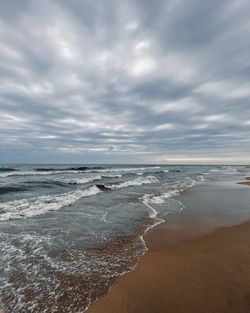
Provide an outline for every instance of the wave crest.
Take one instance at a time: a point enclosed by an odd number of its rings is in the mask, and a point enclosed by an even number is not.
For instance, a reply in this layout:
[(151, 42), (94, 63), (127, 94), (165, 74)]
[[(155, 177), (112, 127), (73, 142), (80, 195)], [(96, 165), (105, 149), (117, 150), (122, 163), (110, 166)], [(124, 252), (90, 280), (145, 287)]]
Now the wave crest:
[(78, 190), (62, 194), (50, 196), (42, 196), (35, 198), (18, 200), (6, 202), (0, 204), (0, 212), (2, 213), (0, 216), (0, 221), (5, 221), (15, 219), (26, 218), (40, 215), (52, 211), (58, 210), (61, 208), (72, 204), (83, 197), (93, 196), (101, 191), (95, 186), (92, 186), (84, 190), (78, 189)]
[(157, 183), (159, 180), (154, 176), (147, 176), (145, 177), (140, 177), (134, 180), (127, 181), (120, 183), (108, 185), (106, 185), (107, 188), (112, 189), (117, 189), (126, 188), (132, 186), (137, 186), (145, 184)]

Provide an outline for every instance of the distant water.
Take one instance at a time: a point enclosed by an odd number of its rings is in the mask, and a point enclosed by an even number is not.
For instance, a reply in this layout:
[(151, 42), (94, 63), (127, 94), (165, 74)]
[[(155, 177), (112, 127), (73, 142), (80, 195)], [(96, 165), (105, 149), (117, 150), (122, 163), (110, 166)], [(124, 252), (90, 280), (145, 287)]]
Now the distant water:
[(164, 215), (178, 212), (185, 209), (177, 197), (184, 190), (211, 180), (239, 179), (250, 171), (246, 166), (202, 166), (108, 165), (3, 165), (0, 168), (0, 307), (9, 312), (62, 312), (83, 312), (87, 306), (106, 291), (117, 277), (134, 267), (138, 258), (147, 250), (142, 236), (147, 230), (161, 222)]

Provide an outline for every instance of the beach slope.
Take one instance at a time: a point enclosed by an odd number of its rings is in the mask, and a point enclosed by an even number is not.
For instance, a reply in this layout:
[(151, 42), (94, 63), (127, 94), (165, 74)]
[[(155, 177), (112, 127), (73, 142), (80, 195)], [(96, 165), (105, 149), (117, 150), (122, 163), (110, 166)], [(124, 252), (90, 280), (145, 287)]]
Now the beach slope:
[(150, 313), (155, 312), (182, 313), (207, 313), (220, 313), (227, 312), (242, 313), (250, 312), (250, 221), (241, 225), (220, 229), (211, 234), (205, 235), (190, 242), (172, 247), (164, 247), (161, 251), (153, 249), (140, 260), (136, 269), (120, 278), (110, 293), (91, 306), (87, 313)]
[(250, 221), (234, 226), (222, 227), (210, 233), (202, 234), (191, 230), (192, 223), (186, 215), (178, 217), (178, 224), (186, 226), (177, 228), (171, 226), (176, 224), (176, 217), (170, 217), (169, 221), (150, 231), (145, 238), (149, 251), (140, 260), (135, 270), (121, 277), (113, 287), (110, 293), (100, 299), (88, 309), (88, 313), (196, 313), (245, 313), (250, 312)]

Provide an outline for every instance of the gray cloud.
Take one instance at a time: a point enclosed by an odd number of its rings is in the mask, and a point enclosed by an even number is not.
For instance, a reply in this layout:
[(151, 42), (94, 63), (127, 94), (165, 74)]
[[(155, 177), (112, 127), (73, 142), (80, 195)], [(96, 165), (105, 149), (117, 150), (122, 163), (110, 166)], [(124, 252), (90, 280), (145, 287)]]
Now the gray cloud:
[(143, 1), (59, 0), (38, 2), (33, 0), (12, 1), (2, 0), (0, 7), (0, 162), (148, 162), (182, 162), (187, 159), (220, 162), (249, 162), (250, 144), (250, 96), (249, 71), (250, 65), (249, 52), (250, 48), (249, 21), (250, 6), (247, 0), (224, 0), (207, 2), (195, 0)]

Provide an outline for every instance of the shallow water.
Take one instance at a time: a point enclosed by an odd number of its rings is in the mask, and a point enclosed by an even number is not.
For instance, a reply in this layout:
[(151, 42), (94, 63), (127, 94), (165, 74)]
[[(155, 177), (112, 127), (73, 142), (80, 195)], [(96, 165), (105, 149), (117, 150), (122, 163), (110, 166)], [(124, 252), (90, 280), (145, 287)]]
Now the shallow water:
[(0, 167), (0, 251), (1, 255), (0, 266), (0, 306), (8, 312), (82, 312), (93, 301), (108, 290), (113, 281), (123, 273), (132, 269), (141, 255), (147, 250), (142, 237), (146, 230), (161, 222), (164, 215), (178, 212), (186, 208), (177, 198), (181, 192), (196, 185), (215, 180), (237, 180), (248, 174), (249, 168), (242, 166), (159, 166), (131, 165), (127, 166), (87, 165), (8, 165)]

